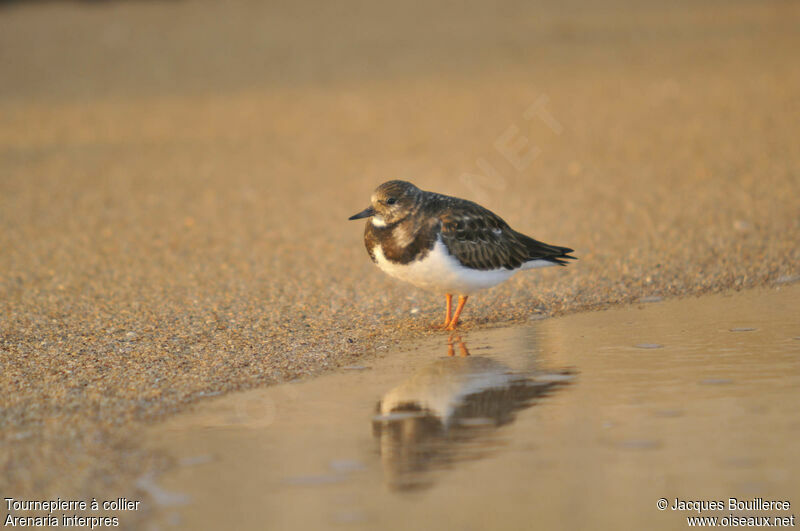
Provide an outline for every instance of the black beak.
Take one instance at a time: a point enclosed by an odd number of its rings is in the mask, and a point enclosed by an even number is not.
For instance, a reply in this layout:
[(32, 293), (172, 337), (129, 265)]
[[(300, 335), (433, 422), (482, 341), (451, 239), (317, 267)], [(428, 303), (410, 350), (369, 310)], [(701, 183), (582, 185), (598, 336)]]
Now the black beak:
[(370, 206), (364, 210), (348, 218), (348, 220), (355, 220), (369, 217), (373, 216), (375, 213), (374, 207)]

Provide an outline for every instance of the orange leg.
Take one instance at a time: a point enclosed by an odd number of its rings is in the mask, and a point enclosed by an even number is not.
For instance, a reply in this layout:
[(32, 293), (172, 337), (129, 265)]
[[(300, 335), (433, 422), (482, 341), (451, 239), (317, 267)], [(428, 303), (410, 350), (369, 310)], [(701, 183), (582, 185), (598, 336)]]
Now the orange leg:
[(466, 302), (469, 296), (459, 295), (458, 303), (455, 312), (452, 317), (446, 329), (449, 330), (454, 330), (458, 324), (460, 315)]
[(452, 294), (446, 294), (446, 313), (445, 320), (443, 324), (434, 324), (433, 327), (436, 328), (441, 328), (445, 329), (449, 326), (450, 322), (451, 313), (452, 307)]

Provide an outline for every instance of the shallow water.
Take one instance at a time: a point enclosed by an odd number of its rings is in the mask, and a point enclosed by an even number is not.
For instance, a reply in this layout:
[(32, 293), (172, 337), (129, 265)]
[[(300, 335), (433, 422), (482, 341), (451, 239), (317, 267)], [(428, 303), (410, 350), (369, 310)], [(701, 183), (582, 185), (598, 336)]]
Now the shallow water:
[[(163, 504), (152, 524), (171, 529), (379, 529), (682, 529), (697, 511), (658, 510), (657, 501), (751, 499), (789, 500), (790, 510), (746, 511), (732, 514), (790, 517), (800, 505), (800, 411), (800, 285), (772, 289), (663, 302), (531, 322), (525, 326), (468, 332), (451, 338), (444, 335), (415, 343), (409, 351), (383, 352), (354, 366), (303, 382), (281, 385), (222, 397), (153, 427), (148, 435), (149, 445), (174, 456), (179, 464), (166, 475), (146, 480)], [(699, 513), (722, 518), (733, 513), (726, 508)]]

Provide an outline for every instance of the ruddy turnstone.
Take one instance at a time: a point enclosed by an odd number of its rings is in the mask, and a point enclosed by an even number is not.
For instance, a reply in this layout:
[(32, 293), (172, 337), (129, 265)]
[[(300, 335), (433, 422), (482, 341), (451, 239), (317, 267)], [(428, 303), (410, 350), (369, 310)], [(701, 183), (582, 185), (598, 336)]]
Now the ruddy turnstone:
[[(474, 202), (418, 189), (413, 183), (397, 180), (382, 183), (372, 194), (370, 207), (348, 218), (352, 220), (367, 218), (364, 236), (365, 245), (371, 259), (386, 273), (420, 287), (446, 294), (446, 317), (443, 328), (454, 330), (469, 295), (507, 280), (518, 271), (556, 265), (566, 265), (566, 259), (575, 259), (570, 248), (546, 244), (513, 230), (502, 218)], [(453, 294), (458, 294), (458, 304), (451, 318), (452, 298)]]

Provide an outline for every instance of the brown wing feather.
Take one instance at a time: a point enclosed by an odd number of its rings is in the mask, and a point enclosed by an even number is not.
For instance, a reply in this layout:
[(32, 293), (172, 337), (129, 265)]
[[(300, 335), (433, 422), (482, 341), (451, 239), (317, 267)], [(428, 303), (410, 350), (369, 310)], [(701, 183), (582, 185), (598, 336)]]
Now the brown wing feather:
[(441, 235), (450, 252), (465, 266), (480, 270), (489, 270), (501, 268), (516, 269), (528, 260), (528, 250), (525, 244), (511, 228), (501, 218), (490, 211), (474, 203), (464, 201), (457, 205), (452, 205), (441, 214)]
[(564, 259), (575, 259), (568, 255), (573, 249), (546, 244), (511, 229), (503, 219), (487, 209), (473, 202), (446, 197), (446, 206), (440, 214), (442, 239), (451, 253), (465, 266), (478, 270), (507, 269), (516, 269), (526, 262), (533, 260), (545, 260), (561, 265), (565, 264)]

